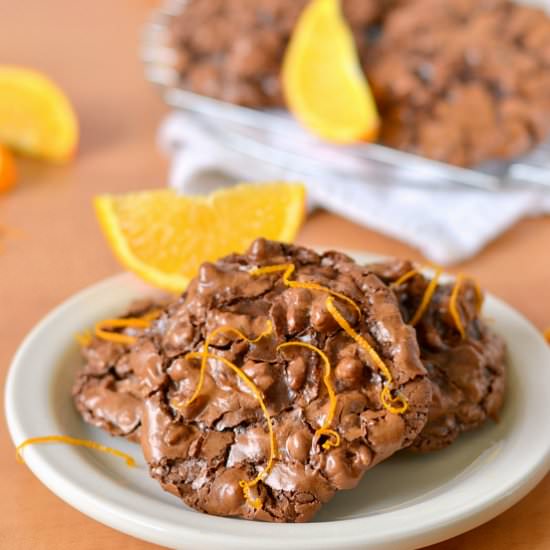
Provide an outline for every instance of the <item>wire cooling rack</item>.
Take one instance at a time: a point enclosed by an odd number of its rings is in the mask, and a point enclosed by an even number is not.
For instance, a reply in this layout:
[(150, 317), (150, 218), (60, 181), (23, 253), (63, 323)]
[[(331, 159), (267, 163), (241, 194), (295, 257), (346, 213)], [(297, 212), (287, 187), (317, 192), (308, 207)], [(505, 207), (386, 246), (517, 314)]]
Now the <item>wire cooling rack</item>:
[(258, 161), (311, 178), (330, 171), (331, 176), (388, 184), (443, 188), (466, 187), (489, 191), (514, 188), (536, 187), (550, 191), (550, 142), (542, 144), (525, 155), (508, 162), (494, 161), (472, 169), (459, 167), (436, 161), (378, 144), (368, 143), (343, 148), (322, 143), (301, 130), (284, 110), (259, 110), (238, 106), (193, 93), (180, 87), (176, 68), (177, 54), (170, 46), (169, 35), (170, 22), (184, 7), (187, 0), (167, 0), (162, 6), (153, 12), (143, 31), (141, 46), (141, 55), (145, 68), (146, 78), (160, 88), (165, 101), (171, 106), (182, 110), (195, 117), (211, 131), (213, 138), (221, 141), (225, 147)]

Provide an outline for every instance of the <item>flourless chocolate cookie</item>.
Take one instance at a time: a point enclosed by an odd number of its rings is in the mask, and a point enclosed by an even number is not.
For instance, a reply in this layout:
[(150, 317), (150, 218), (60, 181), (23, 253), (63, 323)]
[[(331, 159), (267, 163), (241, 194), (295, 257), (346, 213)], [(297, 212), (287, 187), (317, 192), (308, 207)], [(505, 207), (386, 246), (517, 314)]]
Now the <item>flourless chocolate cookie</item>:
[[(461, 432), (473, 429), (484, 423), (487, 417), (496, 419), (502, 405), (505, 386), (505, 352), (503, 340), (493, 333), (480, 316), (479, 307), (481, 296), (472, 281), (465, 280), (456, 296), (456, 308), (465, 327), (465, 338), (462, 337), (450, 312), (450, 303), (454, 285), (439, 284), (426, 311), (416, 328), (422, 358), (433, 386), (433, 394), (428, 423), (412, 445), (413, 449), (424, 451), (436, 450), (451, 444)], [(139, 379), (154, 377), (155, 367), (152, 372), (143, 367), (143, 352), (139, 346), (135, 354), (131, 347), (104, 341), (96, 338), (83, 350), (87, 361), (77, 380), (74, 391), (77, 407), (86, 420), (116, 435), (126, 435), (134, 441), (139, 435), (143, 397), (148, 395), (150, 381), (143, 388)], [(404, 317), (410, 322), (419, 306), (430, 281), (418, 273), (395, 288)], [(411, 262), (396, 261), (369, 266), (388, 285), (394, 285), (398, 279), (413, 269)]]
[(550, 127), (550, 17), (542, 10), (504, 0), (416, 0), (399, 2), (384, 20), (378, 37), (365, 52), (365, 68), (383, 118), (382, 141), (392, 146), (432, 158), (460, 165), (475, 165), (487, 159), (515, 157), (549, 136)]
[[(428, 423), (410, 448), (419, 451), (430, 451), (444, 448), (453, 442), (461, 433), (478, 427), (489, 418), (496, 419), (502, 406), (505, 389), (505, 346), (503, 340), (491, 331), (481, 316), (480, 311), (483, 297), (474, 282), (468, 279), (461, 279), (457, 288), (454, 283), (438, 284), (425, 312), (415, 326), (423, 363), (427, 369), (433, 386), (432, 399)], [(399, 285), (394, 286), (404, 275), (413, 273), (413, 266), (410, 262), (397, 261), (369, 266), (388, 284), (392, 285), (399, 301), (404, 319), (410, 322), (414, 317), (427, 290), (430, 280), (418, 272)], [(459, 316), (459, 327), (453, 311)]]
[[(139, 344), (154, 346), (167, 374), (145, 401), (142, 425), (142, 447), (153, 477), (166, 489), (197, 510), (213, 514), (271, 521), (307, 521), (337, 490), (354, 488), (366, 470), (414, 441), (424, 425), (431, 396), (430, 386), (421, 363), (413, 331), (403, 323), (394, 294), (374, 275), (341, 254), (328, 253), (321, 256), (304, 248), (257, 240), (246, 255), (232, 255), (213, 264), (204, 264), (182, 299), (156, 324), (156, 330)], [(208, 353), (201, 383), (201, 360), (206, 347)], [(384, 395), (384, 383), (391, 389)], [(254, 273), (255, 268), (271, 268)]]
[[(86, 364), (78, 371), (73, 390), (73, 399), (76, 407), (86, 422), (103, 429), (112, 435), (124, 436), (133, 441), (139, 442), (143, 400), (149, 393), (147, 384), (149, 377), (154, 376), (154, 366), (148, 363), (142, 348), (138, 348), (140, 353), (136, 354), (131, 343), (123, 343), (92, 337), (81, 349)], [(141, 301), (133, 304), (123, 319), (134, 318), (142, 318), (165, 307), (166, 300), (159, 300), (155, 302)], [(117, 330), (115, 334), (123, 334), (133, 341), (146, 332), (147, 328), (132, 327)]]
[[(144, 331), (130, 349), (123, 349), (110, 374), (115, 379), (121, 363), (133, 371), (131, 394), (142, 398), (141, 444), (152, 475), (166, 489), (197, 510), (212, 514), (270, 521), (307, 521), (337, 490), (353, 488), (368, 469), (414, 441), (426, 422), (432, 393), (412, 329), (403, 322), (395, 295), (368, 269), (337, 253), (317, 254), (304, 248), (257, 240), (246, 255), (232, 255), (213, 264), (205, 263), (185, 294)], [(117, 422), (102, 423), (112, 431)]]

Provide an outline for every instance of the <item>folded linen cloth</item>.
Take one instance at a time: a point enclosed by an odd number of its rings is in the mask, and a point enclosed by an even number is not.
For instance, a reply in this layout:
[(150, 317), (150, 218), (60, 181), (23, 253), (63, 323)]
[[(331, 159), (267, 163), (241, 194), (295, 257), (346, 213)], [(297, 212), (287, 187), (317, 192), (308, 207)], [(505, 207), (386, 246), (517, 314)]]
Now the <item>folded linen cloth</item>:
[[(286, 133), (291, 132), (302, 145), (298, 152), (283, 152), (285, 133), (243, 134), (227, 132), (231, 124), (214, 124), (192, 113), (177, 111), (170, 114), (159, 129), (160, 146), (172, 156), (169, 185), (187, 194), (202, 194), (222, 185), (230, 185), (238, 181), (286, 180), (303, 182), (307, 187), (311, 203), (414, 246), (428, 259), (439, 264), (447, 265), (464, 260), (476, 254), (488, 243), (524, 217), (550, 213), (550, 192), (532, 188), (503, 190), (490, 192), (467, 188), (438, 186), (422, 187), (394, 185), (385, 173), (375, 169), (366, 177), (357, 178), (353, 173), (353, 160), (345, 153), (308, 137), (293, 121), (281, 119)], [(300, 158), (300, 150), (306, 158)]]

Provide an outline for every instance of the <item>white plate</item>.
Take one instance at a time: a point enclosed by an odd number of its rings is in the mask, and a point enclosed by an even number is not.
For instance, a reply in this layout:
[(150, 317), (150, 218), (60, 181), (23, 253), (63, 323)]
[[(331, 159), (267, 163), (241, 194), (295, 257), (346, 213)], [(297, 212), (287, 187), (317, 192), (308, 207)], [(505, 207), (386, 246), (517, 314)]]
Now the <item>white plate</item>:
[[(78, 510), (107, 525), (137, 537), (166, 546), (199, 549), (346, 549), (396, 549), (411, 548), (436, 542), (477, 526), (502, 512), (526, 494), (550, 470), (550, 352), (541, 335), (526, 320), (504, 303), (490, 296), (486, 301), (485, 314), (494, 320), (494, 330), (506, 338), (509, 352), (509, 388), (501, 420), (498, 424), (488, 423), (481, 429), (463, 436), (445, 451), (419, 456), (402, 453), (369, 471), (357, 489), (339, 493), (310, 524), (271, 524), (208, 516), (189, 510), (149, 478), (138, 446), (108, 436), (84, 423), (73, 407), (70, 394), (74, 373), (81, 361), (72, 335), (100, 319), (121, 312), (132, 299), (153, 291), (125, 273), (107, 280), (80, 293), (50, 313), (26, 338), (13, 360), (6, 383), (6, 414), (13, 442), (18, 444), (29, 437), (52, 434), (63, 434), (95, 440), (122, 449), (139, 459), (139, 469), (128, 469), (120, 459), (86, 449), (60, 445), (39, 445), (26, 448), (24, 454), (27, 465), (47, 487)], [(372, 256), (358, 254), (358, 261), (372, 261)]]

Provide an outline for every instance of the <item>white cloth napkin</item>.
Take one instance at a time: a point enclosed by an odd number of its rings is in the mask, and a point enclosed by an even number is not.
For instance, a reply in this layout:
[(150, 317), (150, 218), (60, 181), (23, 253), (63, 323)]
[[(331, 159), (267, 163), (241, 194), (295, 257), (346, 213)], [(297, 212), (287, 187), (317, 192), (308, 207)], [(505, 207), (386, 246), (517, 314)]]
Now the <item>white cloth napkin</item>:
[[(367, 180), (358, 181), (348, 177), (337, 177), (322, 169), (324, 164), (344, 169), (351, 167), (350, 160), (344, 153), (330, 149), (309, 137), (302, 150), (313, 156), (317, 161), (314, 165), (315, 175), (306, 179), (293, 162), (288, 163), (284, 157), (273, 164), (273, 149), (266, 150), (264, 163), (246, 153), (246, 146), (233, 147), (231, 139), (223, 135), (223, 127), (204, 126), (204, 121), (189, 113), (172, 112), (161, 126), (159, 137), (160, 146), (172, 156), (169, 184), (182, 192), (190, 194), (202, 194), (222, 185), (230, 185), (238, 181), (261, 181), (278, 179), (303, 182), (307, 186), (310, 202), (418, 248), (426, 258), (440, 264), (451, 264), (469, 258), (523, 217), (550, 213), (550, 192), (531, 189), (487, 192), (458, 187), (448, 188), (421, 188), (381, 182), (375, 171)], [(260, 149), (263, 143), (276, 147), (284, 138), (280, 133), (276, 135), (261, 135)], [(286, 131), (303, 132), (293, 123), (285, 120)], [(257, 147), (252, 142), (248, 142), (248, 147)]]

